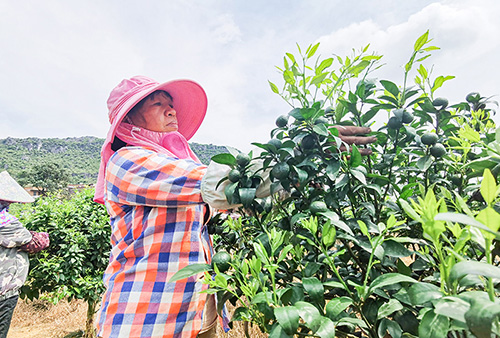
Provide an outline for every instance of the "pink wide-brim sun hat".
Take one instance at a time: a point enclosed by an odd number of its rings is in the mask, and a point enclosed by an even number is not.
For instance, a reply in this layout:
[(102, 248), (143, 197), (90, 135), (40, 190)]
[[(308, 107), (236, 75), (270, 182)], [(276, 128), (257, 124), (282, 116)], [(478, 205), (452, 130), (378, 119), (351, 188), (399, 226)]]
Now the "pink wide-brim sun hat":
[(167, 82), (161, 84), (150, 78), (143, 76), (135, 76), (129, 79), (125, 79), (118, 84), (112, 91), (107, 101), (109, 118), (111, 125), (104, 143), (101, 150), (101, 162), (98, 177), (96, 184), (94, 200), (99, 203), (104, 204), (104, 179), (107, 162), (114, 153), (111, 146), (114, 140), (118, 127), (129, 111), (144, 98), (153, 92), (159, 90), (163, 90), (169, 93), (172, 98), (173, 104), (176, 114), (178, 125), (178, 132), (188, 140), (193, 136), (200, 126), (206, 114), (208, 102), (206, 94), (202, 87), (197, 83), (193, 81), (180, 79)]
[(206, 114), (208, 102), (206, 94), (202, 87), (197, 83), (191, 80), (185, 80), (183, 79), (160, 83), (150, 78), (143, 76), (135, 76), (129, 79), (125, 79), (113, 89), (108, 99), (107, 103), (109, 111), (109, 119), (111, 126), (105, 144), (113, 142), (117, 128), (123, 119), (132, 108), (144, 98), (153, 92), (159, 90), (163, 90), (167, 92), (171, 95), (178, 122), (178, 131), (188, 140), (194, 135), (200, 126)]

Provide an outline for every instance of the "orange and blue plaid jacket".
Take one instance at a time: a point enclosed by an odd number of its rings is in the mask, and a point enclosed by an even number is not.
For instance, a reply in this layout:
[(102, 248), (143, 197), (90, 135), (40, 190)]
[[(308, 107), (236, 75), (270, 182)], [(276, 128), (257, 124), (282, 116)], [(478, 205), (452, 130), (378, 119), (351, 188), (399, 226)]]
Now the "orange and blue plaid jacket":
[(212, 244), (206, 228), (203, 224), (204, 206), (201, 196), (200, 186), (207, 167), (188, 159), (180, 159), (139, 147), (125, 147), (116, 152), (111, 158), (107, 166), (105, 204), (110, 215), (112, 228), (110, 261), (104, 275), (104, 281), (107, 289), (103, 297), (97, 325), (99, 337), (158, 338), (172, 337), (179, 338), (196, 337), (202, 325), (202, 312), (206, 298), (206, 293), (199, 293), (207, 287), (195, 276), (172, 283), (167, 282), (177, 271), (190, 264), (211, 262)]

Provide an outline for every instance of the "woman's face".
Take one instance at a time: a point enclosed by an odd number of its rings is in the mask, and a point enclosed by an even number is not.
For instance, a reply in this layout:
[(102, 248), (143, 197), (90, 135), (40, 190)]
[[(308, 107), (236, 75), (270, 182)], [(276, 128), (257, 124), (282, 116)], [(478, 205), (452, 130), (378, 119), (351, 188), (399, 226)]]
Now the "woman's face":
[(162, 132), (172, 132), (178, 130), (178, 124), (176, 116), (176, 112), (173, 106), (172, 98), (162, 92), (161, 92), (146, 100), (142, 106), (135, 113), (130, 116), (133, 124), (137, 126), (151, 131)]

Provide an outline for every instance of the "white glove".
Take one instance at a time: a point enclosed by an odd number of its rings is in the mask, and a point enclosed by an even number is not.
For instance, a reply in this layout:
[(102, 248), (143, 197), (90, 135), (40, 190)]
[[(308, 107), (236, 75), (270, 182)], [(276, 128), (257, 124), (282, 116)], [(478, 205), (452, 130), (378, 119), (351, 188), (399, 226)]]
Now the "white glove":
[[(227, 185), (232, 183), (228, 180), (226, 180), (217, 186), (220, 180), (228, 176), (229, 171), (232, 169), (230, 166), (221, 164), (211, 161), (203, 178), (201, 184), (201, 192), (204, 202), (217, 209), (230, 209), (239, 207), (242, 204), (229, 204), (226, 198), (224, 191)], [(271, 183), (269, 175), (270, 170), (260, 171), (260, 175), (263, 180), (256, 191), (256, 198), (263, 198), (271, 195)], [(254, 160), (250, 169), (253, 173), (260, 169), (261, 169), (263, 164), (262, 161), (256, 161)], [(230, 153), (235, 157), (238, 153), (237, 149), (227, 147)], [(253, 151), (255, 154), (257, 151)]]

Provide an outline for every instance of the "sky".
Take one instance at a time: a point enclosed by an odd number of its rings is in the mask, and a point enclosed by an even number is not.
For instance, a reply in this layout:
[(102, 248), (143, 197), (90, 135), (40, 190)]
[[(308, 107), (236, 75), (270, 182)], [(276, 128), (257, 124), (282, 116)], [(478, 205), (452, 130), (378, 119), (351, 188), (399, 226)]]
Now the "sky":
[(291, 107), (270, 89), (268, 80), (281, 87), (283, 80), (275, 66), (282, 66), (284, 53), (297, 54), (297, 44), (304, 49), (320, 41), (318, 53), (323, 58), (335, 55), (346, 56), (370, 43), (370, 51), (384, 56), (382, 60), (385, 65), (371, 76), (401, 84), (403, 79), (403, 66), (409, 59), (416, 39), (428, 29), (433, 45), (440, 47), (426, 62), (426, 67), (433, 67), (433, 75), (455, 75), (436, 93), (454, 102), (463, 100), (467, 93), (474, 91), (498, 101), (500, 93), (500, 0), (365, 0), (349, 1), (327, 0), (255, 0), (251, 1), (209, 0), (88, 0), (82, 1), (64, 0), (0, 0), (0, 138), (105, 136), (109, 127), (106, 101), (111, 90), (123, 79), (142, 74), (161, 82), (177, 79), (191, 79), (202, 85), (208, 96), (208, 112), (202, 125), (190, 142), (232, 146), (244, 151), (250, 151), (252, 142), (267, 142), (277, 116), (288, 113)]

